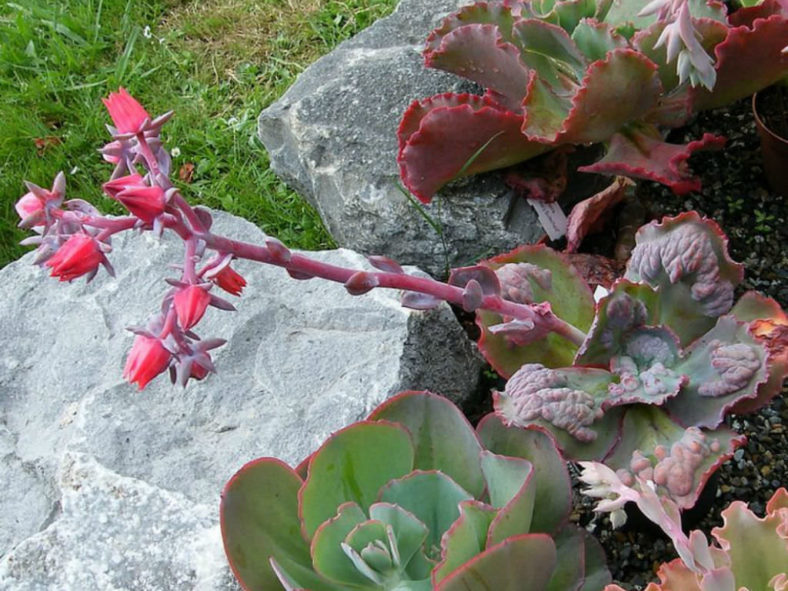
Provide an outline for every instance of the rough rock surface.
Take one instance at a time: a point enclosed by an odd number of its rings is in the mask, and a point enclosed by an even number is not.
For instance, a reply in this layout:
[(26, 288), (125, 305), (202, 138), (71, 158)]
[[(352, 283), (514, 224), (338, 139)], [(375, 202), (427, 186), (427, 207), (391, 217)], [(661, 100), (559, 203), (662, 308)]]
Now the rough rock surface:
[[(157, 307), (167, 287), (161, 278), (173, 274), (165, 265), (182, 259), (182, 246), (174, 239), (127, 235), (117, 237), (111, 259), (118, 273), (115, 280), (102, 273), (91, 283), (60, 284), (32, 265), (30, 254), (0, 270), (0, 335), (0, 529), (0, 589), (225, 589), (233, 585), (224, 563), (217, 525), (219, 494), (224, 483), (246, 461), (270, 454), (294, 465), (314, 450), (329, 433), (366, 415), (377, 404), (402, 389), (431, 389), (459, 401), (475, 389), (481, 364), (448, 306), (425, 313), (400, 308), (396, 292), (378, 290), (353, 298), (340, 285), (316, 280), (295, 282), (281, 269), (239, 261), (237, 267), (250, 283), (233, 313), (210, 309), (196, 330), (203, 338), (220, 337), (229, 341), (213, 355), (220, 373), (182, 389), (159, 377), (141, 393), (122, 381), (122, 367), (133, 337), (124, 327), (142, 323)], [(216, 213), (214, 230), (238, 239), (261, 242), (263, 233), (243, 219)], [(315, 258), (343, 265), (365, 265), (365, 259), (352, 251), (315, 252)]]
[(510, 212), (510, 193), (496, 173), (465, 180), (447, 188), (425, 211), (442, 226), (445, 243), (399, 189), (396, 132), (401, 115), (412, 101), (443, 92), (475, 90), (459, 77), (424, 67), (420, 52), (427, 33), (438, 25), (443, 17), (466, 2), (455, 0), (402, 0), (393, 15), (382, 19), (309, 67), (283, 97), (262, 112), (259, 121), (259, 136), (270, 153), (272, 169), (316, 207), (337, 244), (367, 254), (385, 254), (402, 263), (413, 264), (435, 274), (444, 273), (446, 266), (468, 265), (481, 257), (535, 241), (544, 233), (530, 207), (519, 199)]

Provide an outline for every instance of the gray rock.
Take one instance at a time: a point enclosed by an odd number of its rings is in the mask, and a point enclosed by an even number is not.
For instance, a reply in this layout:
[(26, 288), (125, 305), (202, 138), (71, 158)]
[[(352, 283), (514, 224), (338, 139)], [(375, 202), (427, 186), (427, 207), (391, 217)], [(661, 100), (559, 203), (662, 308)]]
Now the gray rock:
[[(127, 234), (116, 238), (111, 259), (118, 273), (115, 280), (102, 272), (92, 283), (61, 284), (45, 276), (28, 255), (0, 270), (0, 329), (4, 342), (0, 355), (0, 556), (0, 588), (13, 588), (28, 575), (31, 588), (84, 589), (220, 589), (215, 573), (190, 572), (196, 563), (181, 553), (201, 548), (221, 553), (214, 531), (222, 485), (245, 462), (260, 456), (276, 456), (293, 465), (311, 453), (330, 433), (364, 416), (386, 398), (403, 389), (429, 389), (460, 401), (476, 388), (480, 362), (447, 305), (426, 313), (401, 308), (397, 293), (378, 289), (360, 297), (350, 296), (341, 285), (320, 280), (294, 281), (282, 269), (240, 261), (234, 264), (250, 283), (232, 313), (210, 309), (196, 330), (203, 338), (220, 337), (229, 341), (213, 354), (219, 373), (180, 389), (161, 376), (141, 392), (122, 381), (122, 367), (134, 336), (124, 327), (140, 324), (160, 306), (168, 264), (183, 257), (180, 241)], [(124, 496), (116, 507), (124, 512), (118, 551), (110, 556), (104, 548), (108, 539), (97, 511), (110, 516), (112, 479)], [(264, 236), (252, 223), (215, 212), (214, 231), (237, 239), (260, 243)], [(369, 267), (364, 258), (350, 250), (311, 253), (316, 259), (346, 266)], [(173, 506), (162, 525), (148, 513), (164, 505)], [(149, 579), (149, 563), (166, 576), (160, 583)], [(70, 584), (63, 568), (85, 570)], [(137, 552), (122, 549), (136, 538)]]
[(465, 180), (447, 188), (424, 210), (442, 226), (443, 240), (399, 189), (396, 131), (402, 114), (412, 101), (442, 92), (473, 90), (466, 81), (449, 74), (425, 68), (420, 53), (426, 35), (447, 14), (465, 2), (454, 0), (402, 0), (394, 13), (370, 27), (310, 66), (284, 96), (261, 113), (258, 132), (270, 155), (272, 169), (315, 206), (337, 244), (368, 254), (382, 254), (440, 275), (447, 266), (469, 265), (478, 258), (538, 239), (543, 232), (531, 207), (519, 200), (510, 212), (510, 194), (497, 172)]

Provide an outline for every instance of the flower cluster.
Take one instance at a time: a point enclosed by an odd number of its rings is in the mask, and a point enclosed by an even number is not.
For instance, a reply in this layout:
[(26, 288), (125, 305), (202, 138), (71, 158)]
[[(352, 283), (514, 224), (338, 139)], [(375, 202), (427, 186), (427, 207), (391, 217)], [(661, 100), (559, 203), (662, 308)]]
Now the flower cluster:
[(215, 368), (208, 351), (224, 343), (219, 339), (202, 340), (192, 331), (210, 306), (232, 311), (233, 305), (210, 292), (214, 285), (234, 295), (240, 295), (246, 283), (245, 279), (229, 266), (234, 256), (219, 250), (204, 263), (205, 244), (198, 236), (210, 223), (209, 216), (189, 208), (185, 211), (177, 206), (182, 199), (169, 180), (170, 158), (159, 137), (160, 127), (172, 116), (171, 112), (154, 119), (124, 88), (103, 101), (115, 126), (107, 126), (114, 139), (101, 150), (104, 159), (115, 165), (111, 180), (103, 185), (104, 193), (127, 208), (129, 216), (113, 218), (104, 217), (91, 205), (79, 199), (64, 201), (66, 185), (64, 174), (58, 175), (50, 191), (28, 182), (28, 192), (15, 203), (21, 227), (33, 229), (38, 235), (25, 239), (24, 244), (39, 244), (35, 262), (51, 269), (51, 275), (63, 281), (71, 281), (84, 276), (91, 281), (101, 264), (114, 275), (106, 254), (111, 252), (111, 235), (130, 229), (150, 230), (159, 235), (166, 228), (171, 228), (183, 238), (186, 250), (180, 278), (168, 280), (172, 287), (166, 295), (160, 312), (149, 319), (146, 326), (131, 328), (136, 335), (124, 369), (124, 378), (143, 389), (155, 376), (169, 369), (172, 380), (184, 384), (190, 379), (202, 379)]

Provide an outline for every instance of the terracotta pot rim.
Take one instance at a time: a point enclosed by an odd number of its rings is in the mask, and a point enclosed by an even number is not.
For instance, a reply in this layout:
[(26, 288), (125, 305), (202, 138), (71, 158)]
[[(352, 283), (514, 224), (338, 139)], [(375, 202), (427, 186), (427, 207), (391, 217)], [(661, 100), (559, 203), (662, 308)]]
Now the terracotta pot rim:
[(772, 137), (776, 140), (784, 144), (788, 144), (788, 139), (783, 137), (779, 135), (770, 128), (765, 123), (761, 118), (759, 114), (758, 110), (756, 106), (756, 102), (758, 97), (758, 92), (755, 92), (752, 96), (752, 109), (753, 113), (757, 126), (763, 130)]

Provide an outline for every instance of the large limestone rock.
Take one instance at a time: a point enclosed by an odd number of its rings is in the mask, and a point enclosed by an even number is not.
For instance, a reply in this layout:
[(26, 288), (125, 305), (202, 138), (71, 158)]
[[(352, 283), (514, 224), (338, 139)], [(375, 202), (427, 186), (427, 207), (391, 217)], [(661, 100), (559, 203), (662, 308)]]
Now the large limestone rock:
[(515, 200), (510, 211), (511, 196), (497, 172), (467, 180), (444, 190), (439, 199), (424, 209), (443, 227), (443, 240), (399, 189), (396, 130), (402, 113), (412, 101), (442, 92), (474, 90), (466, 81), (449, 74), (425, 68), (420, 52), (425, 38), (444, 16), (465, 2), (458, 0), (402, 0), (394, 13), (365, 30), (310, 66), (283, 97), (260, 114), (259, 134), (270, 155), (273, 170), (314, 205), (338, 244), (368, 254), (385, 254), (402, 263), (415, 264), (432, 273), (444, 273), (448, 259), (449, 266), (467, 265), (485, 255), (537, 240), (543, 232), (531, 208), (521, 200)]
[[(237, 267), (250, 283), (233, 313), (210, 309), (196, 331), (203, 337), (222, 337), (229, 341), (213, 355), (220, 373), (182, 389), (159, 377), (141, 393), (122, 381), (122, 367), (133, 337), (124, 327), (141, 323), (156, 310), (167, 287), (161, 279), (173, 273), (165, 265), (183, 258), (179, 241), (127, 234), (116, 238), (111, 258), (118, 274), (115, 280), (101, 273), (93, 283), (60, 284), (32, 265), (30, 254), (0, 270), (0, 483), (0, 589), (226, 589), (234, 585), (224, 562), (217, 522), (219, 494), (224, 483), (245, 462), (260, 456), (276, 456), (293, 465), (313, 451), (331, 432), (366, 415), (376, 405), (401, 389), (431, 389), (459, 401), (475, 389), (480, 365), (474, 352), (448, 306), (424, 314), (401, 308), (396, 292), (378, 290), (353, 298), (340, 285), (318, 280), (294, 281), (281, 269), (239, 261)], [(253, 224), (216, 212), (214, 228), (218, 233), (259, 243), (264, 236)], [(352, 251), (315, 252), (315, 258), (341, 265), (363, 265), (366, 260)]]

